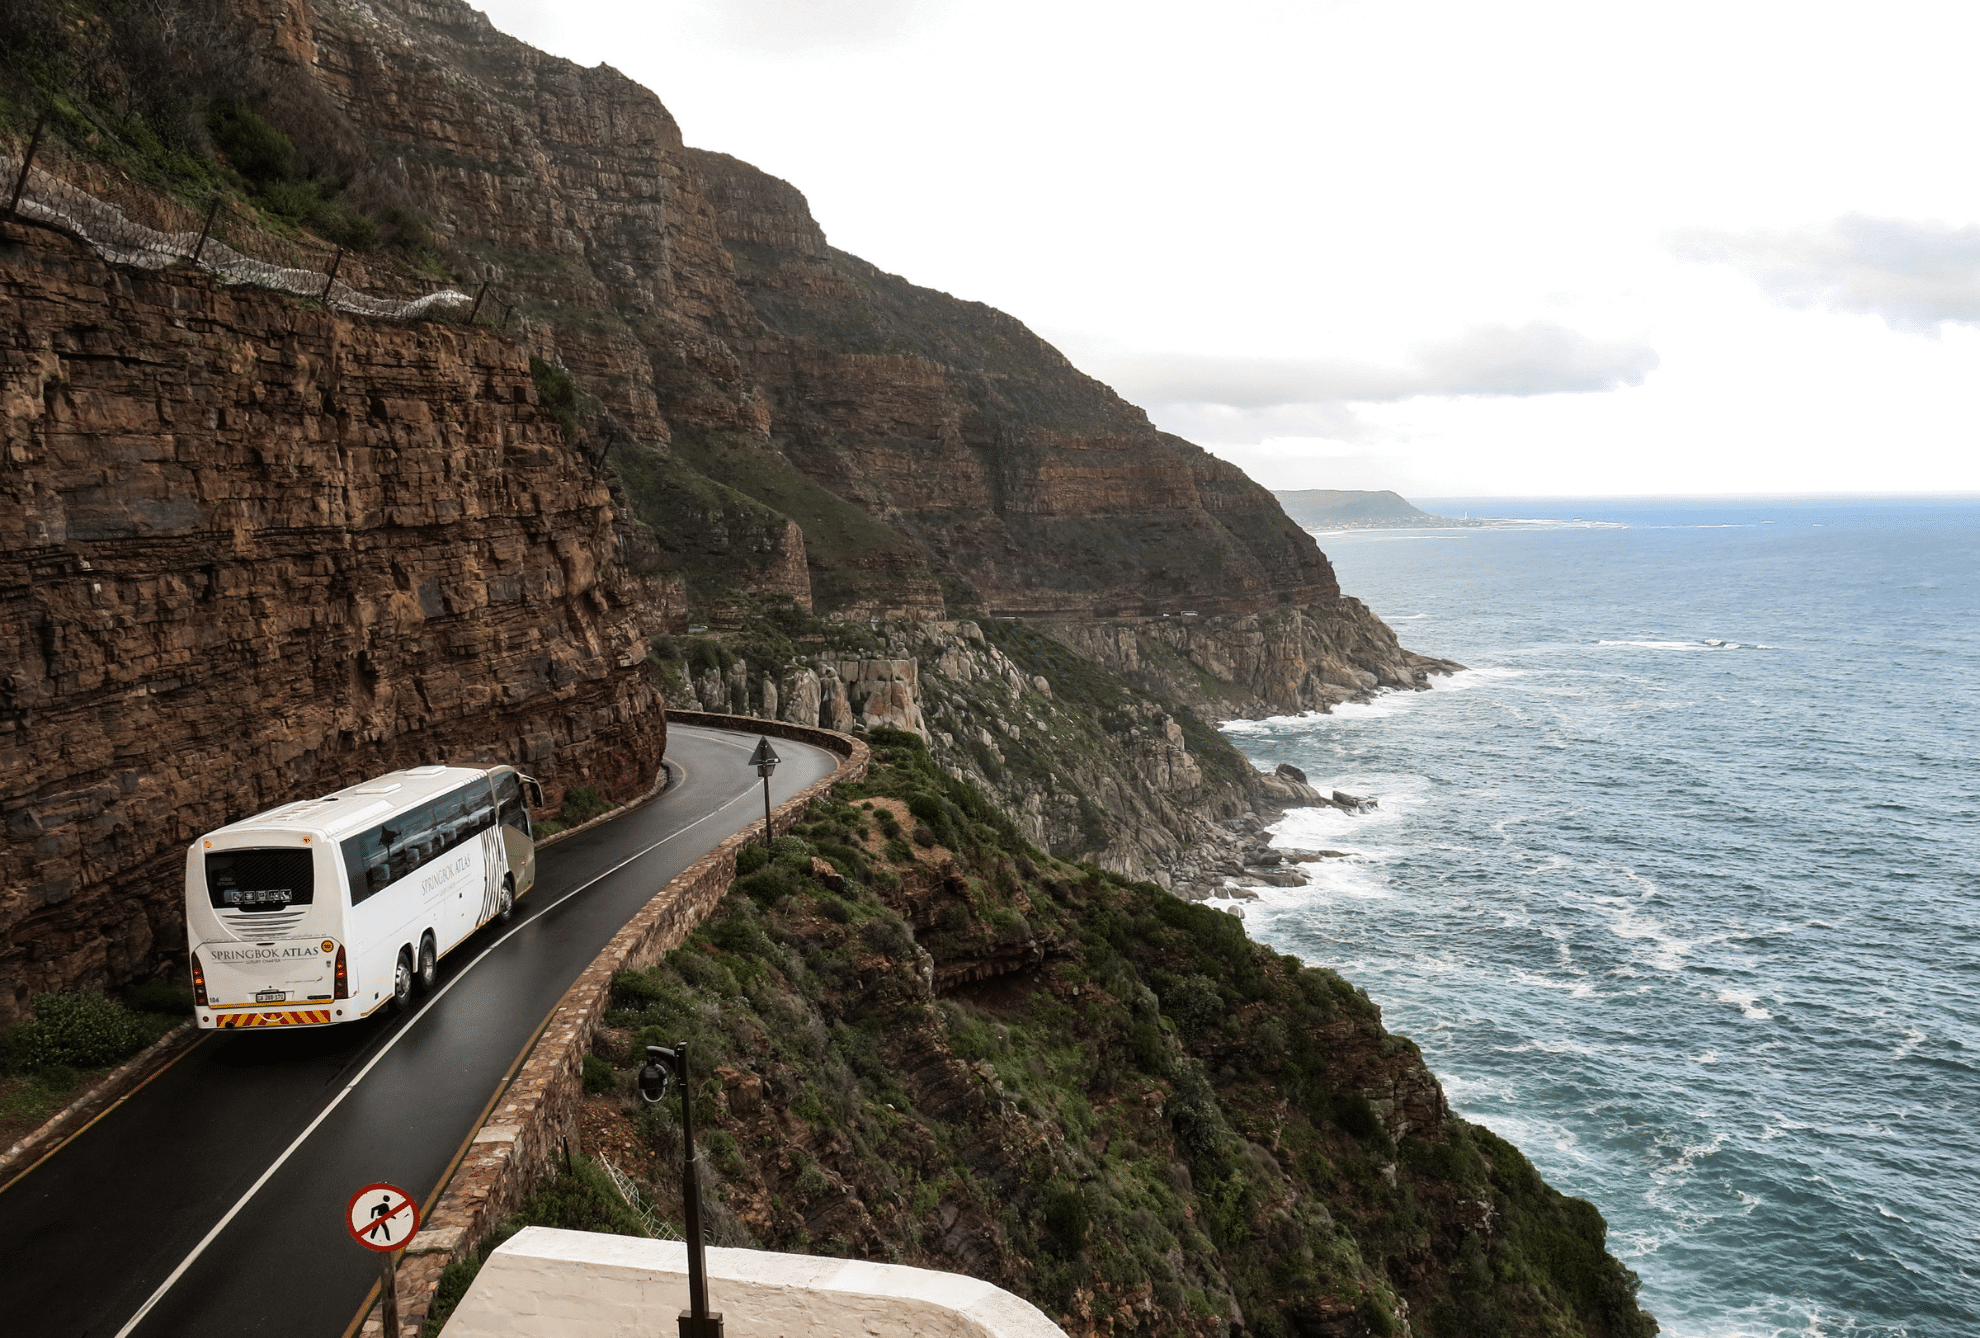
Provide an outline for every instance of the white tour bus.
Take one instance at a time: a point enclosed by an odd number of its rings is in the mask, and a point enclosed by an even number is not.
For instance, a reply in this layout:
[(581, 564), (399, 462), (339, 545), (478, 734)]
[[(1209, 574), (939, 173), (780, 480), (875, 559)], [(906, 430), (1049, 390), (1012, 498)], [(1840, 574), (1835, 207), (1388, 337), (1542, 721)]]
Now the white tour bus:
[(409, 1002), (415, 980), (431, 987), (438, 959), (489, 919), (507, 920), (536, 879), (529, 799), (542, 803), (540, 786), (511, 767), (476, 768), (433, 765), (401, 770), (317, 799), (300, 801), (219, 828), (192, 844), (186, 864), (187, 926), (198, 1022), (202, 1029), (334, 1025)]

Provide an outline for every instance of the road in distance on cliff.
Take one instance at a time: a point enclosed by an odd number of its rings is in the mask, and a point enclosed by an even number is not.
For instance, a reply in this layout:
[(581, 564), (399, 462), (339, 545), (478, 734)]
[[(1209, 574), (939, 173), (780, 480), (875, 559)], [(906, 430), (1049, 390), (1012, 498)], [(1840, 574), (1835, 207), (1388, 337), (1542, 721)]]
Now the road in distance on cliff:
[[(119, 1334), (341, 1338), (378, 1272), (377, 1257), (351, 1243), (342, 1220), (350, 1193), (378, 1180), (402, 1184), (425, 1203), (524, 1047), (575, 978), (661, 886), (728, 835), (762, 819), (761, 783), (745, 762), (756, 735), (673, 725), (666, 754), (679, 779), (661, 798), (541, 852), (538, 885), (520, 904), (511, 926), (487, 925), (442, 961), (436, 990), (402, 1016), (297, 1032), (210, 1032), (165, 1072), (0, 1195), (0, 1309), (8, 1332), (102, 1338)], [(777, 803), (830, 773), (840, 759), (808, 744), (777, 740), (782, 762), (770, 784)], [(170, 1285), (135, 1326), (131, 1322), (167, 1281)]]

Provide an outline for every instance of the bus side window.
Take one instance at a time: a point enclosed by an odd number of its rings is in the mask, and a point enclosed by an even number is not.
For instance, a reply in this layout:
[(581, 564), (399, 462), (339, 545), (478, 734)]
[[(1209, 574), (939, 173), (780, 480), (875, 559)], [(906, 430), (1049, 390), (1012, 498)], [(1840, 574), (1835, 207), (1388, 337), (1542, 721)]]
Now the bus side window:
[(351, 905), (356, 906), (389, 884), (391, 876), (381, 828), (373, 828), (341, 842), (341, 851), (345, 862)]
[(396, 838), (389, 843), (389, 871), (393, 881), (403, 878), (421, 866), (430, 856), (435, 839), (433, 805), (427, 804), (407, 812), (395, 820)]
[(500, 809), (500, 822), (526, 835), (529, 831), (526, 807), (523, 800), (521, 784), (515, 772), (502, 772), (495, 780)]
[(468, 792), (469, 819), (464, 830), (468, 836), (476, 836), (496, 825), (495, 803), (485, 784), (478, 782)]

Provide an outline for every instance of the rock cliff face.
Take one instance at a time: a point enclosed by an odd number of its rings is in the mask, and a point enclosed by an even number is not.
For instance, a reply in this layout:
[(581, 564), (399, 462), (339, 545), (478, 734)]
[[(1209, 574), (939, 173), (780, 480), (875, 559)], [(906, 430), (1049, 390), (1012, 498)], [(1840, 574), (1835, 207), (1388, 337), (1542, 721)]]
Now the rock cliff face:
[(672, 704), (703, 710), (759, 715), (842, 730), (902, 730), (920, 737), (938, 766), (993, 796), (1030, 842), (1059, 856), (1163, 883), (1207, 860), (1226, 863), (1240, 832), (1256, 845), (1257, 814), (1318, 799), (1313, 790), (1258, 771), (1197, 714), (1155, 685), (1139, 686), (1036, 630), (1010, 621), (920, 621), (861, 627), (815, 623), (823, 631), (796, 642), (771, 643), (762, 638), (672, 641), (660, 671)]
[[(317, 82), (371, 143), (372, 167), (422, 207), (468, 267), (522, 295), (530, 340), (604, 403), (612, 454), (641, 517), (684, 563), (705, 615), (720, 618), (737, 596), (796, 597), (794, 560), (804, 562), (820, 609), (860, 616), (939, 618), (960, 609), (1071, 620), (1070, 645), (1123, 646), (1110, 624), (1124, 618), (1138, 649), (1109, 662), (1138, 673), (1164, 658), (1231, 681), (1221, 704), (1252, 711), (1310, 709), (1379, 685), (1410, 686), (1445, 665), (1409, 655), (1361, 605), (1342, 598), (1329, 562), (1270, 495), (1232, 466), (1164, 432), (1008, 315), (911, 284), (829, 246), (798, 190), (726, 155), (688, 149), (659, 99), (604, 65), (587, 71), (502, 35), (460, 0), (293, 0), (263, 14), (243, 0), (270, 55)], [(1202, 618), (1185, 636), (1144, 632), (1135, 620), (1191, 612)]]
[(654, 623), (679, 601), (678, 582), (633, 570), (639, 537), (616, 516), (608, 486), (536, 403), (526, 351), (493, 335), (434, 326), (398, 327), (306, 311), (287, 299), (216, 287), (200, 276), (119, 272), (51, 233), (0, 227), (0, 773), (7, 777), (0, 861), (0, 1022), (12, 1020), (31, 991), (118, 984), (183, 951), (180, 881), (185, 843), (214, 825), (399, 766), (435, 761), (515, 762), (558, 791), (575, 783), (627, 798), (650, 787), (665, 737), (658, 695), (640, 664)]

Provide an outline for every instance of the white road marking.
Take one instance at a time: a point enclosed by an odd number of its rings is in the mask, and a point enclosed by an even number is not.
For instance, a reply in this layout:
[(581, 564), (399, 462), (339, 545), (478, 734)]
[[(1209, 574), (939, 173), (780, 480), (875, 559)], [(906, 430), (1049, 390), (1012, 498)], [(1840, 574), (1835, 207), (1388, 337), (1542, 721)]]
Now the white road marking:
[[(420, 1008), (326, 1106), (209, 1231), (143, 1305), (117, 1332), (114, 1338), (128, 1338), (169, 1291), (240, 1212), (367, 1075), (443, 996), (502, 944), (564, 902), (743, 800), (757, 797), (754, 785), (681, 829), (657, 841), (558, 898), (534, 916), (510, 928), (458, 972)], [(710, 741), (727, 745), (729, 740), (719, 738)]]

